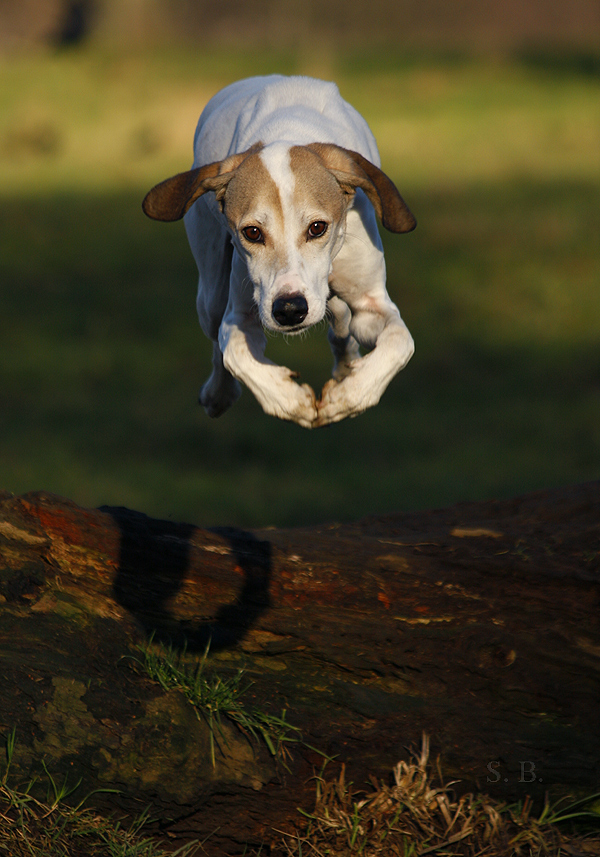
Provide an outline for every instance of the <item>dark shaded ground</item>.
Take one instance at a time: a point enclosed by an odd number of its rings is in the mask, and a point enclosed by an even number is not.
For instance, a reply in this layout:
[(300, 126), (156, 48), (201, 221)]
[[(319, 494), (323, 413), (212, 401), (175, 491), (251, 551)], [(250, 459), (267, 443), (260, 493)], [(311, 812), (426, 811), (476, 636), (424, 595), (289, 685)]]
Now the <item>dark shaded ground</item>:
[[(4, 693), (0, 700), (0, 723), (5, 733), (16, 725), (19, 738), (15, 766), (22, 776), (40, 770), (42, 757), (49, 770), (84, 780), (81, 788), (118, 787), (122, 795), (101, 798), (108, 806), (139, 810), (150, 803), (164, 830), (180, 837), (211, 835), (205, 847), (215, 854), (242, 852), (244, 843), (269, 842), (272, 828), (290, 826), (299, 805), (311, 808), (313, 788), (309, 775), (322, 764), (317, 750), (347, 764), (348, 778), (360, 785), (370, 774), (383, 778), (426, 731), (446, 776), (462, 780), (461, 786), (515, 799), (554, 793), (591, 793), (600, 787), (600, 482), (498, 502), (471, 503), (429, 512), (366, 519), (352, 525), (246, 532), (233, 529), (206, 530), (155, 520), (125, 509), (86, 510), (50, 494), (4, 495), (0, 507), (0, 635)], [(252, 682), (248, 701), (276, 715), (286, 708), (288, 721), (302, 730), (304, 745), (295, 745), (288, 772), (232, 725), (214, 768), (210, 765), (207, 728), (179, 692), (164, 693), (127, 657), (149, 635), (198, 652), (212, 639), (211, 663), (225, 674), (243, 666)]]

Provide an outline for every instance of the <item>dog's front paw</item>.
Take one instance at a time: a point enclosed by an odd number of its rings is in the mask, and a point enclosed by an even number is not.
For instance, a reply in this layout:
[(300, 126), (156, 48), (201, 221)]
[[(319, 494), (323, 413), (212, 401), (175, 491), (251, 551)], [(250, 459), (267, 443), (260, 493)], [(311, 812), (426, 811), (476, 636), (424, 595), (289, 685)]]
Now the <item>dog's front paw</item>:
[(318, 415), (316, 397), (312, 388), (307, 384), (300, 384), (294, 384), (298, 391), (297, 406), (288, 418), (305, 428), (311, 428), (315, 425)]
[(258, 385), (255, 378), (245, 379), (265, 412), (270, 415), (288, 421), (294, 422), (305, 428), (312, 428), (317, 418), (316, 397), (311, 387), (307, 384), (300, 384), (295, 381), (297, 374), (285, 367), (270, 366), (268, 370), (267, 383)]
[(341, 381), (331, 378), (323, 387), (320, 400), (317, 404), (318, 415), (313, 427), (320, 427), (337, 422), (349, 417), (354, 417), (368, 409), (373, 403), (369, 395), (362, 395), (355, 382), (355, 377), (351, 374), (344, 377)]
[(294, 422), (305, 428), (312, 428), (318, 418), (316, 397), (312, 388), (307, 384), (300, 384), (295, 381), (297, 374), (285, 369), (282, 375), (284, 380), (280, 390), (281, 394), (276, 401), (270, 403), (274, 409), (273, 414), (285, 420)]

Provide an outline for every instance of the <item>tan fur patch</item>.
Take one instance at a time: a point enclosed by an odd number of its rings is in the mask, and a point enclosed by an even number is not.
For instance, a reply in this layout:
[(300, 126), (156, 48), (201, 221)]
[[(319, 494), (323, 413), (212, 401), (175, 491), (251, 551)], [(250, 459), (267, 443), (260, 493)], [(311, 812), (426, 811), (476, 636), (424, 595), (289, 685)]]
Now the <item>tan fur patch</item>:
[(246, 225), (245, 221), (248, 217), (253, 223), (265, 229), (265, 218), (272, 220), (271, 227), (282, 228), (283, 220), (283, 209), (277, 185), (266, 168), (258, 153), (247, 156), (237, 169), (228, 184), (224, 197), (224, 212), (231, 226), (236, 229)]
[(290, 158), (291, 168), (295, 178), (295, 199), (299, 208), (305, 211), (308, 218), (316, 218), (325, 214), (331, 222), (337, 223), (342, 219), (350, 199), (346, 194), (342, 193), (339, 183), (332, 174), (324, 165), (320, 157), (305, 146), (293, 146), (290, 151)]

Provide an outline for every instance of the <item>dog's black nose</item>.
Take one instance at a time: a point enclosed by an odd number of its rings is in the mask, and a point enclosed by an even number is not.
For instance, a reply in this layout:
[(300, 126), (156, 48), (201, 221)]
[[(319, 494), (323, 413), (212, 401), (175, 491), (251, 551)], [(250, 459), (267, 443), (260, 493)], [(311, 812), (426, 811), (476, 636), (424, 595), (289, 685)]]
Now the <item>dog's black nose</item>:
[(306, 299), (301, 295), (291, 295), (277, 298), (273, 303), (272, 314), (280, 326), (295, 326), (301, 323), (306, 317), (308, 313), (308, 305)]

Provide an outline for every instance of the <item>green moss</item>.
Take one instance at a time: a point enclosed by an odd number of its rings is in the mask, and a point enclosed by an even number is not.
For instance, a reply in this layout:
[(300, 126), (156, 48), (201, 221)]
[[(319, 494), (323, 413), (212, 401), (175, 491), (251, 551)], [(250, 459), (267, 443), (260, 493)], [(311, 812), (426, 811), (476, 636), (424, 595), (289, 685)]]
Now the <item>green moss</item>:
[(197, 716), (192, 706), (177, 692), (164, 693), (145, 702), (142, 716), (131, 718), (117, 727), (109, 717), (97, 719), (89, 710), (84, 699), (87, 689), (83, 682), (66, 677), (53, 677), (53, 696), (47, 703), (39, 706), (33, 718), (41, 736), (34, 738), (32, 753), (23, 747), (21, 763), (33, 764), (35, 760), (43, 759), (52, 770), (69, 770), (69, 761), (77, 756), (80, 769), (83, 757), (94, 770), (102, 786), (123, 788), (126, 793), (146, 793), (156, 795), (168, 802), (189, 803), (211, 790), (212, 783), (236, 783), (260, 789), (274, 775), (274, 766), (260, 758), (255, 746), (234, 725), (223, 722), (218, 732), (214, 767), (211, 760), (210, 735), (207, 724)]
[(100, 730), (99, 725), (82, 700), (87, 688), (83, 682), (65, 677), (53, 677), (52, 682), (54, 689), (53, 698), (45, 705), (39, 708), (32, 717), (45, 737), (34, 740), (34, 750), (41, 758), (47, 758), (53, 762), (60, 761), (63, 757), (78, 754), (82, 749), (100, 738)]

